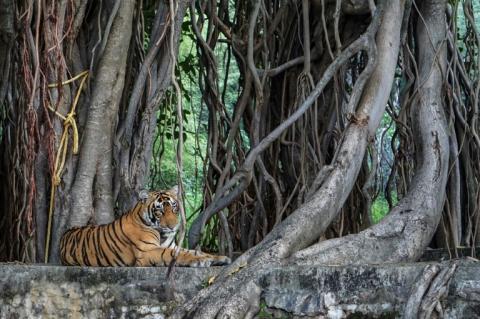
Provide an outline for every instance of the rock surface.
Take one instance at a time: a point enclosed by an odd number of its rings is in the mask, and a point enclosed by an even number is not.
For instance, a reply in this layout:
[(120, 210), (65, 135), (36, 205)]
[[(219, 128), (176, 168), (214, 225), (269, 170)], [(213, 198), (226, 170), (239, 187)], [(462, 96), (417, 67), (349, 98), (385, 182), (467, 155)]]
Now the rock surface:
[[(282, 310), (274, 312), (278, 315), (312, 316), (326, 318), (400, 318), (403, 313), (404, 307), (411, 293), (411, 288), (422, 274), (426, 266), (434, 263), (411, 263), (373, 266), (327, 267), (298, 267), (275, 269), (265, 276), (262, 283), (263, 290), (264, 306), (268, 309)], [(448, 297), (443, 302), (443, 308), (446, 318), (480, 318), (480, 262), (460, 262), (449, 286)], [(448, 267), (450, 263), (443, 263), (441, 267)]]
[[(0, 318), (165, 318), (173, 309), (205, 286), (209, 278), (218, 273), (222, 268), (176, 268), (170, 279), (166, 279), (167, 268), (106, 268), (0, 264)], [(285, 318), (299, 317), (332, 318), (396, 318), (401, 316), (412, 286), (425, 269), (426, 263), (414, 263), (381, 266), (317, 267), (288, 267), (273, 269), (263, 274), (260, 283), (263, 290), (259, 317), (264, 318), (280, 317)], [(480, 262), (460, 262), (449, 288), (448, 298), (442, 303), (446, 318), (480, 318)], [(447, 267), (448, 263), (440, 266)]]

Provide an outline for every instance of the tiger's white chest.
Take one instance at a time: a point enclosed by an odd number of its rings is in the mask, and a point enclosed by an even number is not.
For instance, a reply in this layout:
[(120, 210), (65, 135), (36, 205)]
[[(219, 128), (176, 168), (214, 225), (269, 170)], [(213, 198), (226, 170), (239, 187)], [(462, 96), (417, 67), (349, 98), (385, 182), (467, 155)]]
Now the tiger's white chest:
[(173, 234), (166, 236), (168, 237), (162, 237), (162, 241), (160, 247), (165, 248), (174, 248), (176, 247), (175, 238), (176, 233), (171, 233)]

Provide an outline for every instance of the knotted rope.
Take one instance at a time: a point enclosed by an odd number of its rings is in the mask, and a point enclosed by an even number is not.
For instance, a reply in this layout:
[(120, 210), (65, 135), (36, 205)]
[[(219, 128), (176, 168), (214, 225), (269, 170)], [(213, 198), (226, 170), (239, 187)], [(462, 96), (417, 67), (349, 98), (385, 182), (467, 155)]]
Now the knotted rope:
[[(64, 127), (58, 150), (57, 150), (54, 169), (54, 174), (52, 175), (50, 201), (48, 216), (47, 231), (45, 245), (45, 263), (48, 263), (50, 241), (51, 237), (51, 231), (53, 216), (53, 212), (55, 201), (55, 195), (57, 186), (60, 184), (63, 170), (65, 164), (69, 141), (70, 133), (70, 129), (72, 132), (73, 145), (72, 150), (73, 154), (78, 154), (78, 131), (75, 119), (75, 112), (81, 92), (88, 75), (88, 70), (82, 72), (73, 78), (59, 84), (63, 86), (73, 82), (81, 77), (81, 81), (70, 110), (70, 112), (65, 117), (50, 106), (48, 108), (64, 121), (63, 125)], [(50, 88), (54, 88), (60, 85), (57, 83), (47, 85)]]

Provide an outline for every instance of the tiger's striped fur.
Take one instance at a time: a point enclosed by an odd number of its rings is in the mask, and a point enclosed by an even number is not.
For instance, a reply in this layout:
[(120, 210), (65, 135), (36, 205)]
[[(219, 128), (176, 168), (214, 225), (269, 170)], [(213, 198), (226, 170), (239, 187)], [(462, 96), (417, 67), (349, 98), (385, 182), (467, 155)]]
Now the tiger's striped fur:
[(173, 260), (177, 250), (179, 251), (175, 264), (181, 266), (204, 267), (215, 265), (221, 265), (230, 263), (230, 258), (223, 256), (217, 256), (177, 247), (175, 241), (175, 236), (180, 224), (178, 217), (178, 202), (174, 190), (150, 192), (144, 200), (140, 200), (134, 208), (118, 219), (109, 224), (74, 228), (65, 232), (60, 243), (60, 253), (62, 264), (66, 265), (89, 266), (168, 266)]

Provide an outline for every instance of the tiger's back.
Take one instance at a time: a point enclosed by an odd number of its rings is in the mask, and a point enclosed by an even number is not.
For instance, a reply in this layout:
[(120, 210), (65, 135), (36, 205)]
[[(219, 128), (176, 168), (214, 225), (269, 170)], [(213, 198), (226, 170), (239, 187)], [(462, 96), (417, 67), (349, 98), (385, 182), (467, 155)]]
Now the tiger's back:
[(133, 266), (135, 262), (135, 255), (132, 248), (132, 242), (126, 234), (123, 228), (122, 222), (123, 216), (120, 219), (105, 225), (79, 227), (68, 230), (63, 236), (60, 243), (60, 255), (62, 264), (66, 265), (87, 266)]

